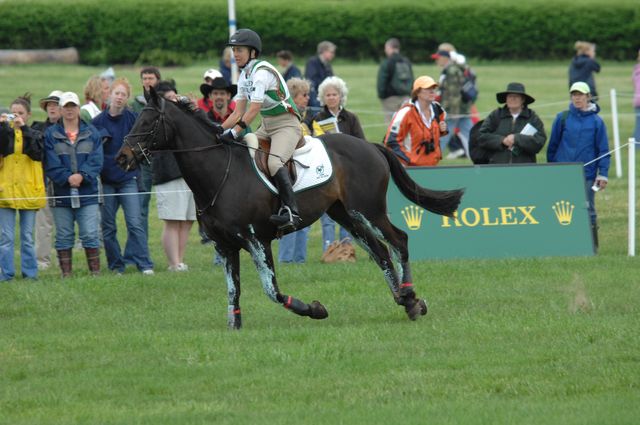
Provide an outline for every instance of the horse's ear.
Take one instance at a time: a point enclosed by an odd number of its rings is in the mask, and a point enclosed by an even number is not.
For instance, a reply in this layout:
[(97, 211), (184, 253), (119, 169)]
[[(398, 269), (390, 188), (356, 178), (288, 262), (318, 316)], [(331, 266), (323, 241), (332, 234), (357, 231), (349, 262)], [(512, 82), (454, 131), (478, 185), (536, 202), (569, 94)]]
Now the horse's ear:
[(159, 101), (159, 97), (158, 93), (155, 88), (152, 85), (147, 92), (147, 90), (144, 91), (144, 96), (147, 103), (156, 103), (156, 105)]

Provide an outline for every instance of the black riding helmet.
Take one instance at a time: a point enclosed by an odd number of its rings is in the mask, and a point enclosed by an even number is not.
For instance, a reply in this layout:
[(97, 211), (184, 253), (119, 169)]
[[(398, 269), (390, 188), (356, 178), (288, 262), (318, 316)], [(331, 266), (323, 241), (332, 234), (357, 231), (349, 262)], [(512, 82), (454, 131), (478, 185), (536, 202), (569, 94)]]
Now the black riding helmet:
[(229, 39), (228, 46), (246, 46), (252, 48), (256, 51), (256, 57), (258, 57), (262, 49), (262, 44), (260, 36), (254, 31), (250, 29), (238, 29)]

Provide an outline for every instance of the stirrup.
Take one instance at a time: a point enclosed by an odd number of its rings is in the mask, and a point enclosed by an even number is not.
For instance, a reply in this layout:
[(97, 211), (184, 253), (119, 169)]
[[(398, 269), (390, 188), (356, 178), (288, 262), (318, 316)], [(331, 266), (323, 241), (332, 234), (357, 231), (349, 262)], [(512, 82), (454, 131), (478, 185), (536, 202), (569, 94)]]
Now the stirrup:
[(289, 206), (284, 205), (279, 209), (278, 214), (275, 214), (270, 217), (270, 221), (274, 224), (278, 226), (278, 230), (283, 233), (289, 233), (295, 231), (300, 223), (301, 219), (298, 215), (293, 213)]

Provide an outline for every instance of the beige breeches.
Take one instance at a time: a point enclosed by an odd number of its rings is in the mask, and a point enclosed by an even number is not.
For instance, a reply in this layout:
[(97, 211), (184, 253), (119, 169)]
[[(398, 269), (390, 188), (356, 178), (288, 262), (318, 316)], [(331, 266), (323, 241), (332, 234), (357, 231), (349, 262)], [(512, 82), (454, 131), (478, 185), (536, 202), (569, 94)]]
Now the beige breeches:
[(298, 142), (302, 136), (300, 122), (296, 116), (288, 113), (272, 116), (263, 116), (261, 126), (254, 132), (259, 139), (267, 139), (271, 140), (271, 147), (268, 162), (269, 171), (272, 176), (290, 159)]

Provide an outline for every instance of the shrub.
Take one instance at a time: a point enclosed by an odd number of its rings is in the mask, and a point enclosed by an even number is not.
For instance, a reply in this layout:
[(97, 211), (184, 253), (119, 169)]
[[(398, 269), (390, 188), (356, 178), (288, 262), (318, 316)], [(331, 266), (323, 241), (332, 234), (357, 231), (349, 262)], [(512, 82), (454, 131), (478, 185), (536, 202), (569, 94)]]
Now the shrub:
[[(386, 1), (298, 1), (293, 9), (290, 1), (280, 0), (269, 1), (247, 0), (236, 5), (239, 27), (249, 27), (261, 34), (266, 55), (285, 47), (298, 55), (313, 55), (318, 42), (327, 39), (337, 43), (340, 57), (361, 58), (381, 57), (383, 42), (393, 35), (403, 42), (403, 51), (415, 60), (424, 62), (442, 40), (451, 42), (467, 55), (475, 58), (498, 59), (537, 59), (566, 58), (572, 54), (574, 40), (584, 39), (597, 42), (599, 56), (608, 59), (629, 59), (634, 57), (640, 35), (640, 13), (635, 3), (622, 0), (611, 2), (589, 2), (588, 6), (561, 0), (552, 3), (541, 0), (517, 4), (502, 0), (491, 0), (476, 4), (463, 1), (439, 2), (396, 0), (391, 7)], [(18, 8), (8, 2), (0, 2), (0, 16), (4, 17), (0, 30), (0, 44), (8, 48), (46, 48), (77, 47), (84, 62), (132, 63), (143, 58), (180, 63), (187, 57), (200, 57), (210, 50), (221, 52), (228, 38), (226, 1), (196, 0), (185, 2), (174, 0), (160, 0), (150, 3), (139, 0), (113, 0), (109, 3), (86, 0), (71, 0), (56, 3), (54, 8), (48, 0), (25, 0), (25, 6)], [(274, 16), (280, 20), (274, 25)]]

